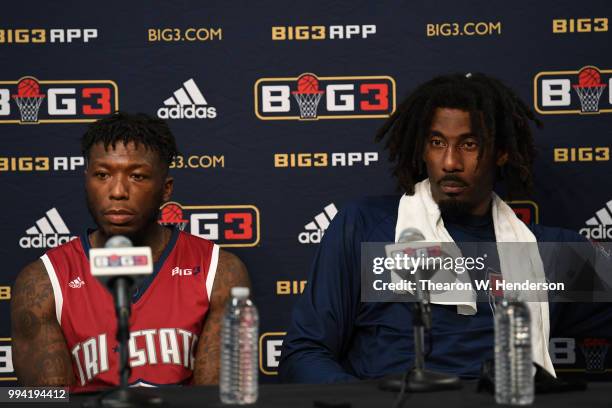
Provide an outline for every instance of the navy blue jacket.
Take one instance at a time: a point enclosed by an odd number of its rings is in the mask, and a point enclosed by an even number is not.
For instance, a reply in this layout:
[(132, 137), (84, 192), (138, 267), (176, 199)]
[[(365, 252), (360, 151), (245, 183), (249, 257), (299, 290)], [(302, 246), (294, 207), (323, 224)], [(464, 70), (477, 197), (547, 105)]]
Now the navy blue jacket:
[[(351, 204), (338, 213), (327, 230), (315, 257), (305, 290), (294, 308), (292, 322), (283, 343), (279, 372), (282, 380), (286, 382), (316, 383), (335, 382), (374, 378), (407, 370), (413, 364), (412, 307), (410, 303), (366, 303), (360, 301), (360, 264), (361, 242), (394, 242), (399, 196), (370, 197)], [(479, 303), (477, 315), (471, 316), (458, 315), (454, 306), (433, 305), (432, 351), (426, 362), (427, 368), (456, 374), (466, 378), (477, 378), (483, 361), (493, 356), (493, 319), (491, 307)], [(609, 334), (612, 318), (607, 304), (591, 304), (580, 310), (570, 303), (551, 304), (551, 334), (563, 323), (563, 335), (569, 336), (587, 331), (593, 336)], [(454, 225), (445, 219), (445, 226), (456, 242), (495, 240), (491, 221), (482, 226), (482, 221), (470, 222), (468, 226)], [(573, 231), (535, 225), (530, 227), (538, 241), (557, 242), (571, 242), (585, 240)]]

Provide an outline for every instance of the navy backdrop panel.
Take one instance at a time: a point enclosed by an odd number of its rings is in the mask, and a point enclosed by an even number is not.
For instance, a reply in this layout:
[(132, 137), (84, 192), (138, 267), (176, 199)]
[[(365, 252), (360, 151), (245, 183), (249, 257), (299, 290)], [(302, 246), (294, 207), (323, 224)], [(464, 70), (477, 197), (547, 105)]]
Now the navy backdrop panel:
[[(11, 364), (9, 309), (10, 288), (19, 269), (58, 243), (82, 232), (91, 222), (85, 206), (79, 140), (88, 122), (116, 109), (168, 117), (182, 154), (171, 173), (176, 177), (174, 198), (160, 219), (219, 242), (241, 257), (251, 273), (255, 300), (261, 311), (260, 369), (263, 381), (275, 381), (279, 350), (292, 307), (302, 289), (315, 248), (334, 213), (350, 200), (362, 196), (394, 193), (395, 187), (383, 149), (373, 141), (374, 134), (399, 101), (416, 85), (440, 73), (482, 71), (504, 80), (534, 108), (546, 127), (537, 131), (536, 196), (513, 204), (526, 221), (566, 227), (594, 239), (611, 240), (612, 206), (610, 151), (612, 116), (610, 37), (611, 6), (608, 1), (559, 2), (553, 1), (499, 3), (487, 1), (311, 1), (205, 2), (37, 2), (4, 4), (0, 35), (0, 178), (3, 191), (0, 225), (0, 379), (9, 383), (16, 379)], [(561, 338), (554, 341), (555, 360), (559, 368), (599, 370), (577, 338)]]

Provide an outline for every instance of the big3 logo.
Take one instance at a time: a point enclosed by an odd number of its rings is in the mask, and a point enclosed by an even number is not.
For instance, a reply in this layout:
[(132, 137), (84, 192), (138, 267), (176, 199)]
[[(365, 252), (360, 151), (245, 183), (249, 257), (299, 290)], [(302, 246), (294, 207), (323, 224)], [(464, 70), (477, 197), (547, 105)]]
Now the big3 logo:
[(188, 231), (192, 234), (213, 241), (221, 246), (230, 247), (250, 247), (255, 246), (259, 243), (260, 235), (260, 220), (258, 208), (252, 205), (197, 205), (185, 206), (175, 202), (167, 202), (161, 207), (159, 223), (163, 225), (173, 225), (184, 231), (189, 226)]

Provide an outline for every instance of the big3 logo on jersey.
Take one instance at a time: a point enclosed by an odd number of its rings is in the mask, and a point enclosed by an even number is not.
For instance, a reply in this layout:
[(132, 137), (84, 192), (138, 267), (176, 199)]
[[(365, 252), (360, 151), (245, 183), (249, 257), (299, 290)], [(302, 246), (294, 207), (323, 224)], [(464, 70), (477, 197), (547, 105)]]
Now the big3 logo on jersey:
[(182, 230), (186, 230), (192, 234), (213, 241), (223, 247), (250, 247), (255, 246), (259, 243), (260, 235), (259, 209), (252, 205), (224, 205), (204, 206), (200, 205), (190, 206), (185, 206), (175, 202), (167, 202), (160, 209), (160, 218), (158, 222), (162, 225), (174, 226)]
[(396, 92), (394, 79), (388, 76), (353, 76), (319, 77), (311, 73), (304, 73), (297, 77), (261, 78), (254, 84), (255, 113), (260, 120), (299, 120), (386, 118), (394, 112), (396, 107)]
[(29, 75), (16, 80), (0, 81), (0, 123), (27, 124), (50, 123), (77, 123), (92, 122), (119, 109), (119, 98), (117, 84), (111, 80), (39, 80)]

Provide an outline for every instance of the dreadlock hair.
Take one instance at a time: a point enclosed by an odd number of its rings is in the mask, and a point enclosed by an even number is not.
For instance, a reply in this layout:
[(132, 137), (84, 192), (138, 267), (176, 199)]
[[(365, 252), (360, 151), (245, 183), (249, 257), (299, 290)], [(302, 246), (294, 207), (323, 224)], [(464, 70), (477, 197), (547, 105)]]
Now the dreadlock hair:
[(439, 76), (419, 86), (401, 103), (396, 111), (384, 124), (375, 136), (377, 142), (386, 138), (385, 147), (389, 152), (389, 161), (395, 163), (391, 173), (397, 178), (399, 189), (413, 195), (415, 183), (427, 177), (423, 154), (429, 135), (432, 118), (437, 108), (445, 108), (458, 109), (469, 112), (472, 132), (479, 140), (479, 161), (485, 151), (495, 153), (501, 151), (508, 153), (508, 160), (498, 173), (498, 178), (505, 181), (508, 198), (532, 193), (533, 179), (531, 167), (536, 153), (529, 122), (534, 122), (538, 128), (542, 126), (532, 110), (509, 88), (500, 81), (480, 73)]
[(81, 139), (81, 148), (83, 156), (88, 160), (92, 146), (98, 143), (103, 143), (106, 150), (110, 145), (114, 149), (117, 143), (121, 142), (125, 145), (130, 142), (134, 142), (137, 148), (141, 144), (148, 149), (157, 152), (162, 162), (170, 166), (178, 152), (175, 139), (168, 126), (164, 120), (154, 118), (143, 113), (129, 114), (125, 112), (118, 111), (89, 125), (88, 129)]

